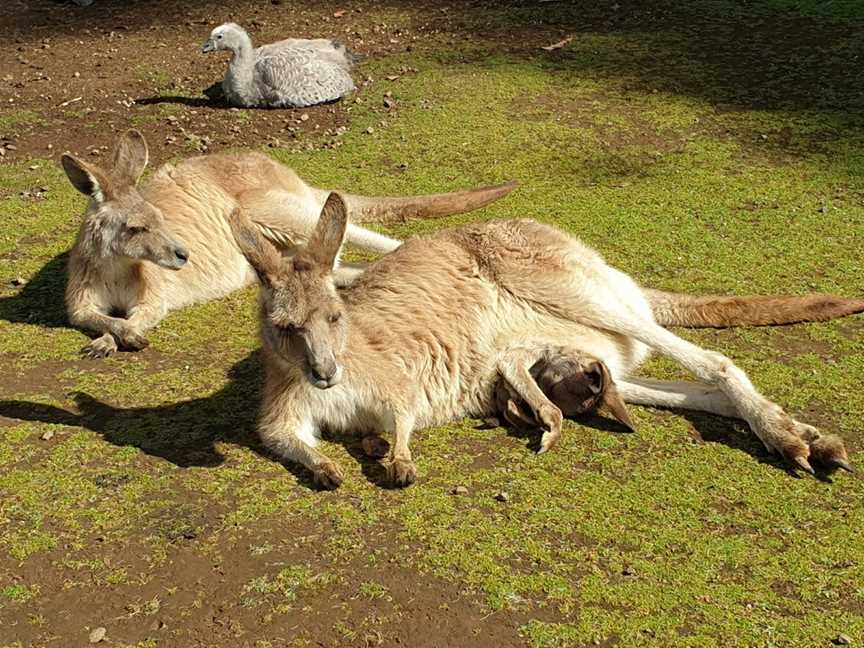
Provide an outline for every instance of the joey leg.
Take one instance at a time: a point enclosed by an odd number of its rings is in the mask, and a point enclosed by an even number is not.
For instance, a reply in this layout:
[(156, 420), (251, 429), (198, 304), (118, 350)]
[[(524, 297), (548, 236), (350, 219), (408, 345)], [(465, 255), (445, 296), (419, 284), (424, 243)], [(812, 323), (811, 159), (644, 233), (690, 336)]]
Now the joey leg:
[(561, 410), (549, 400), (539, 387), (530, 372), (530, 367), (535, 359), (527, 350), (512, 350), (499, 362), (498, 369), (501, 376), (509, 383), (509, 387), (519, 395), (536, 414), (538, 420), (542, 423), (545, 430), (541, 438), (538, 454), (544, 453), (556, 445), (560, 439), (562, 431), (563, 417)]

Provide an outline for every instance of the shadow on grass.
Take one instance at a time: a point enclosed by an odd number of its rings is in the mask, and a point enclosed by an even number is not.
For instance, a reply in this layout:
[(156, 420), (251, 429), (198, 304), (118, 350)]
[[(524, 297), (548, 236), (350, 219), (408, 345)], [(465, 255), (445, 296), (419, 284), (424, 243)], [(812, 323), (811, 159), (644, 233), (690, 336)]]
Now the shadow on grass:
[[(671, 410), (665, 410), (686, 418), (694, 427), (698, 441), (704, 443), (718, 443), (751, 456), (761, 463), (782, 470), (795, 478), (801, 478), (800, 474), (778, 456), (768, 453), (754, 435), (748, 431), (742, 434), (736, 431), (732, 420), (706, 413), (689, 410)], [(571, 420), (581, 425), (615, 434), (633, 434), (627, 427), (615, 420), (596, 412), (586, 414)], [(539, 449), (543, 430), (539, 429), (533, 430), (525, 430), (503, 425), (504, 429), (509, 436), (525, 441), (526, 449), (535, 452)], [(835, 471), (823, 469), (815, 465), (816, 477), (822, 481), (831, 482), (831, 476)], [(476, 429), (491, 429), (498, 426), (482, 423)], [(639, 434), (646, 431), (640, 428), (634, 433)]]
[(9, 322), (34, 324), (52, 328), (70, 327), (65, 311), (64, 298), (68, 252), (64, 252), (47, 262), (16, 294), (0, 298), (0, 318)]
[[(226, 460), (217, 447), (217, 443), (228, 443), (247, 448), (271, 461), (280, 461), (261, 444), (256, 433), (256, 414), (261, 395), (263, 370), (260, 349), (233, 365), (229, 372), (229, 383), (221, 390), (205, 397), (152, 407), (117, 407), (81, 392), (73, 394), (78, 413), (54, 406), (18, 400), (0, 400), (0, 417), (86, 428), (99, 434), (109, 443), (121, 447), (135, 447), (148, 455), (161, 458), (179, 467), (216, 467)], [(780, 459), (768, 454), (751, 433), (737, 433), (731, 420), (698, 412), (671, 410), (690, 420), (702, 442), (722, 444), (750, 455), (759, 461), (795, 475), (794, 471)], [(360, 465), (365, 478), (382, 489), (391, 487), (382, 463), (367, 456), (362, 448), (360, 435), (340, 434), (327, 437), (343, 446)], [(580, 424), (617, 434), (626, 433), (628, 429), (614, 420), (591, 413), (576, 419)], [(542, 433), (505, 428), (509, 435), (526, 441), (526, 449), (536, 451)], [(314, 489), (311, 473), (299, 464), (284, 462), (285, 466), (305, 488)], [(829, 480), (829, 472), (818, 473), (820, 479)]]
[[(111, 444), (121, 447), (135, 447), (148, 455), (164, 459), (179, 467), (214, 467), (224, 463), (225, 457), (217, 448), (217, 443), (228, 443), (247, 448), (259, 455), (273, 461), (280, 461), (260, 443), (256, 433), (256, 415), (261, 396), (263, 369), (260, 350), (233, 365), (229, 372), (230, 382), (220, 391), (205, 397), (152, 407), (117, 407), (81, 392), (73, 393), (77, 413), (54, 406), (18, 400), (0, 400), (0, 417), (79, 427), (94, 431)], [(364, 473), (374, 484), (386, 486), (386, 477), (380, 464), (366, 456), (360, 445), (360, 438), (349, 435), (327, 437), (344, 445), (352, 456), (361, 464)], [(284, 462), (285, 467), (307, 488), (314, 488), (311, 473), (299, 464)]]

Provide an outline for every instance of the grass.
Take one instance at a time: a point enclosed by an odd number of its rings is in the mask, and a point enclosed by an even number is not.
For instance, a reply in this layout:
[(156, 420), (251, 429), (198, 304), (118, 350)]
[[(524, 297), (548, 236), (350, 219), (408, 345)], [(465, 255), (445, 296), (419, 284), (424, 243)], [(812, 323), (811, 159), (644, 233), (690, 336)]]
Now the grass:
[(29, 125), (38, 124), (41, 120), (35, 112), (27, 110), (0, 110), (0, 130), (10, 130), (23, 125)]
[[(0, 645), (15, 645), (21, 630), (8, 619), (48, 619), (28, 625), (35, 646), (51, 630), (50, 610), (87, 596), (91, 587), (117, 602), (116, 615), (148, 619), (108, 633), (132, 646), (171, 645), (147, 629), (151, 617), (174, 615), (173, 632), (200, 622), (213, 599), (222, 607), (223, 645), (238, 645), (229, 633), (256, 630), (257, 645), (276, 645), (289, 627), (298, 646), (314, 640), (304, 623), (319, 610), (348, 610), (326, 627), (332, 642), (354, 643), (383, 616), (407, 614), (388, 572), (405, 569), (420, 584), (451, 583), (477, 618), (506, 612), (518, 621), (511, 642), (540, 647), (601, 644), (683, 646), (825, 646), (840, 633), (864, 639), (864, 481), (844, 475), (831, 482), (793, 478), (765, 453), (741, 423), (633, 408), (639, 434), (623, 435), (590, 425), (569, 424), (560, 448), (540, 458), (502, 430), (476, 430), (471, 420), (417, 433), (414, 445), (422, 481), (401, 493), (370, 482), (351, 439), (327, 440), (322, 450), (342, 465), (347, 481), (337, 493), (310, 492), (303, 471), (287, 470), (261, 450), (252, 432), (262, 370), (256, 350), (254, 290), (174, 313), (150, 336), (153, 350), (82, 366), (74, 358), (85, 337), (62, 323), (63, 252), (75, 236), (83, 201), (51, 165), (27, 163), (0, 168), (0, 250), (5, 276), (26, 278), (26, 287), (0, 287), (0, 355), (21, 377), (0, 388), (0, 415), (7, 417), (0, 438), (0, 622)], [(364, 71), (377, 79), (404, 65), (419, 71), (364, 90), (362, 104), (350, 104), (351, 126), (338, 149), (271, 151), (314, 184), (383, 195), (432, 192), (517, 179), (521, 189), (479, 213), (396, 226), (387, 231), (402, 237), (480, 218), (525, 216), (557, 224), (602, 251), (609, 261), (651, 286), (695, 292), (766, 293), (819, 291), (858, 295), (864, 280), (857, 253), (864, 245), (864, 127), (859, 86), (834, 87), (814, 76), (807, 104), (772, 84), (746, 100), (709, 42), (698, 57), (680, 59), (692, 44), (681, 34), (614, 29), (582, 34), (556, 55), (498, 51), (481, 38), (456, 52), (434, 46), (369, 62)], [(731, 355), (761, 389), (800, 417), (843, 435), (860, 464), (864, 366), (860, 322), (851, 320), (778, 329), (686, 332), (687, 338)], [(860, 20), (860, 11), (842, 4), (771, 0), (747, 3), (699, 2), (700, 20), (717, 10)], [(826, 59), (864, 48), (860, 31), (824, 45)], [(668, 379), (684, 375), (672, 362), (653, 360), (645, 372)], [(513, 24), (527, 8), (490, 15), (489, 30)], [(35, 202), (17, 195), (22, 187), (49, 186), (46, 200)], [(398, 110), (379, 110), (385, 92), (392, 92)], [(548, 8), (564, 19), (581, 6)], [(355, 599), (374, 611), (345, 608)], [(456, 485), (468, 487), (467, 496), (450, 495)], [(502, 489), (511, 496), (505, 504), (493, 498)]]

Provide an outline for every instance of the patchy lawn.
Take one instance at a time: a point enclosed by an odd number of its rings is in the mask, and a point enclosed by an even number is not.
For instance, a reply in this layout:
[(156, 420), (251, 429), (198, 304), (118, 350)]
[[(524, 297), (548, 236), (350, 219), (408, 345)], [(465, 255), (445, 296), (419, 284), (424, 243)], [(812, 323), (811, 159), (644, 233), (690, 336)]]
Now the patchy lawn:
[[(174, 313), (150, 336), (150, 349), (97, 362), (77, 358), (87, 336), (67, 326), (62, 305), (65, 259), (84, 206), (56, 163), (67, 148), (99, 161), (119, 130), (134, 125), (147, 135), (156, 164), (204, 150), (260, 145), (314, 184), (367, 193), (419, 194), (516, 179), (520, 190), (479, 213), (392, 228), (400, 237), (474, 219), (522, 215), (558, 224), (601, 250), (609, 261), (651, 286), (695, 292), (761, 293), (818, 291), (860, 295), (864, 283), (860, 252), (864, 247), (864, 13), (857, 2), (702, 0), (694, 2), (462, 2), (233, 3), (97, 0), (92, 8), (37, 0), (0, 8), (12, 36), (0, 45), (0, 85), (11, 100), (0, 107), (0, 568), (0, 647), (87, 645), (89, 632), (103, 626), (110, 646), (635, 646), (828, 646), (841, 634), (864, 642), (864, 483), (858, 473), (826, 481), (794, 478), (738, 423), (706, 415), (633, 408), (638, 434), (621, 435), (599, 418), (569, 424), (561, 446), (543, 457), (532, 456), (526, 439), (468, 421), (417, 433), (414, 448), (422, 478), (405, 492), (382, 488), (383, 469), (363, 457), (356, 438), (329, 439), (324, 448), (348, 473), (338, 492), (314, 492), (306, 472), (268, 457), (253, 434), (261, 374), (252, 290)], [(772, 330), (686, 331), (685, 337), (733, 356), (764, 392), (802, 419), (843, 435), (857, 464), (864, 449), (864, 344), (860, 317)], [(359, 93), (338, 104), (299, 111), (233, 111), (207, 105), (200, 91), (218, 77), (225, 60), (201, 59), (196, 50), (214, 25), (231, 18), (268, 41), (283, 35), (336, 35), (371, 57), (358, 71)], [(645, 372), (659, 377), (683, 376), (675, 364), (655, 359)], [(572, 36), (559, 50), (539, 49)]]

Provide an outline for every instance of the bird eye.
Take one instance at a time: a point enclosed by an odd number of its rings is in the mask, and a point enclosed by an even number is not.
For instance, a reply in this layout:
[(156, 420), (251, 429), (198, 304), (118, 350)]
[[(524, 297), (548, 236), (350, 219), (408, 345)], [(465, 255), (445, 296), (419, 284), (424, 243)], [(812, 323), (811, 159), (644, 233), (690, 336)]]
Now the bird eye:
[(218, 36), (217, 34), (217, 39), (222, 39), (224, 35), (220, 34)]

